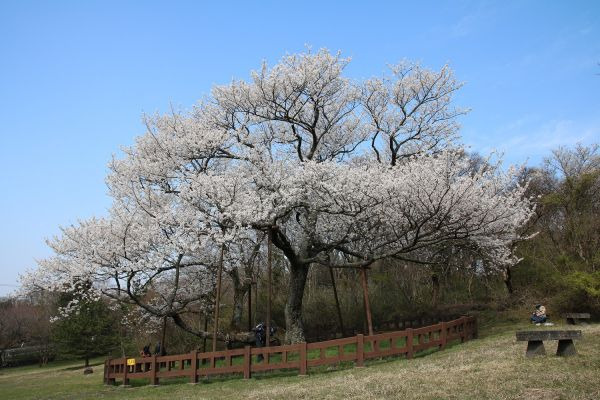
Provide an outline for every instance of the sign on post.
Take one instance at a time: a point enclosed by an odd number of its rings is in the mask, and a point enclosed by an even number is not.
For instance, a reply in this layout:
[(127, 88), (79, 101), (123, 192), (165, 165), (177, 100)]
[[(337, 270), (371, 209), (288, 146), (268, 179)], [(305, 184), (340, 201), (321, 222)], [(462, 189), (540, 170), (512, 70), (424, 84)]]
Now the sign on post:
[(127, 359), (127, 366), (135, 366), (136, 362), (135, 364), (135, 360), (134, 358), (131, 358)]

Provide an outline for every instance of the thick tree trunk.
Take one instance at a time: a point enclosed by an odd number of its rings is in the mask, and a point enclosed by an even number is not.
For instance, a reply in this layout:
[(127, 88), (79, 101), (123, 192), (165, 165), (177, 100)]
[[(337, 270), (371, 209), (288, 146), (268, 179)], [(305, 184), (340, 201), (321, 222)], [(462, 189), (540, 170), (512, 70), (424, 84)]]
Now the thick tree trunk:
[[(290, 270), (288, 296), (285, 308), (286, 332), (286, 343), (297, 343), (305, 341), (304, 328), (302, 318), (302, 305), (305, 287), (310, 267), (310, 263), (302, 260), (308, 259), (316, 254), (311, 254), (312, 247), (310, 235), (306, 233), (311, 231), (307, 229), (299, 240), (298, 250), (296, 250), (286, 236), (276, 227), (269, 229), (269, 234), (273, 244), (283, 252), (290, 264)], [(316, 226), (316, 214), (308, 214), (306, 217), (306, 227)], [(299, 213), (296, 219), (300, 219)]]
[(87, 354), (85, 357), (85, 363), (84, 367), (89, 367), (89, 357)]
[(248, 345), (253, 345), (255, 342), (255, 337), (254, 332), (237, 332), (226, 334), (222, 332), (217, 332), (216, 337), (214, 330), (211, 332), (207, 331), (208, 326), (208, 322), (205, 321), (205, 331), (200, 331), (193, 329), (182, 319), (180, 315), (176, 314), (172, 316), (174, 324), (186, 332), (203, 339), (203, 352), (206, 348), (206, 344), (205, 340), (208, 339), (229, 343), (242, 343)]
[(302, 320), (302, 304), (304, 292), (310, 264), (290, 263), (290, 273), (289, 288), (287, 302), (285, 309), (286, 329), (286, 343), (297, 343), (305, 341), (304, 327)]
[(245, 296), (249, 286), (246, 285), (241, 287), (235, 288), (234, 286), (233, 301), (233, 307), (231, 319), (230, 324), (230, 330), (237, 332), (243, 330), (242, 324), (242, 320), (244, 308), (244, 302)]
[(238, 268), (228, 271), (228, 273), (232, 281), (233, 289), (233, 307), (232, 314), (230, 322), (230, 330), (236, 332), (243, 331), (242, 322), (244, 304), (244, 301), (246, 293), (250, 289), (250, 285), (242, 282), (239, 276)]

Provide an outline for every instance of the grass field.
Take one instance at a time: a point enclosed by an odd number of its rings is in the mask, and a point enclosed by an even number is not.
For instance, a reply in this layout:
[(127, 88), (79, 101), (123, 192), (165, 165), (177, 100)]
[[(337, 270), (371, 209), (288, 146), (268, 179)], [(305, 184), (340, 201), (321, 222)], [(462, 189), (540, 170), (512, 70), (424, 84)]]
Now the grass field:
[(81, 368), (72, 362), (55, 363), (43, 368), (35, 366), (0, 370), (0, 399), (247, 399), (394, 399), (398, 398), (427, 399), (600, 399), (600, 323), (582, 327), (584, 338), (576, 342), (579, 355), (563, 359), (555, 356), (556, 342), (546, 342), (547, 356), (530, 359), (524, 357), (526, 343), (515, 341), (515, 330), (532, 328), (527, 324), (503, 323), (481, 328), (479, 339), (411, 360), (398, 359), (375, 361), (360, 370), (347, 365), (336, 368), (309, 370), (309, 377), (298, 377), (296, 371), (257, 375), (247, 382), (240, 377), (226, 378), (212, 378), (197, 385), (186, 384), (184, 379), (163, 381), (159, 387), (142, 386), (127, 388), (102, 385), (102, 365), (96, 366), (94, 374), (84, 376)]

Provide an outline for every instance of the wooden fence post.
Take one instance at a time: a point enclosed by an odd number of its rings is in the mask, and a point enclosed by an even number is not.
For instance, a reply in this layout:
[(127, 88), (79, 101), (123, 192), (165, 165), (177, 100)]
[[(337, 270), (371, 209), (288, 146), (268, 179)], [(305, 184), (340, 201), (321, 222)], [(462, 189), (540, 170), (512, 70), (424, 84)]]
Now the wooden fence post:
[[(115, 383), (115, 378), (110, 378), (111, 368), (112, 358), (109, 358), (107, 362), (107, 375), (106, 381), (107, 385), (114, 385)], [(114, 366), (112, 366), (113, 372), (114, 373), (116, 373), (115, 369), (114, 371)]]
[(197, 370), (198, 365), (197, 364), (197, 350), (193, 350), (191, 356), (191, 378), (190, 383), (192, 384), (196, 384), (198, 383)]
[(245, 346), (244, 349), (244, 361), (243, 359), (244, 365), (243, 371), (244, 375), (244, 379), (250, 379), (251, 377), (251, 364), (252, 360), (251, 351), (251, 347), (249, 346)]
[(301, 376), (306, 376), (307, 374), (307, 342), (303, 342), (299, 344), (300, 361), (299, 374)]
[(441, 341), (440, 348), (442, 350), (446, 347), (447, 341), (447, 329), (446, 322), (441, 322), (441, 330), (440, 337)]
[(153, 356), (152, 354), (151, 368), (150, 372), (151, 372), (150, 377), (151, 385), (156, 386), (158, 385), (159, 381), (157, 377), (157, 373), (159, 368), (159, 364), (157, 361), (157, 357), (155, 353)]
[(127, 358), (124, 358), (123, 365), (124, 369), (123, 370), (123, 386), (129, 386), (129, 380), (127, 376), (129, 367), (127, 364)]
[(107, 364), (108, 360), (105, 360), (104, 363), (103, 380), (103, 381), (105, 385), (108, 384), (107, 373)]
[(357, 359), (356, 363), (356, 367), (360, 368), (364, 367), (364, 335), (359, 333), (356, 337), (357, 342), (356, 349)]
[[(115, 384), (117, 379), (122, 377), (124, 387), (130, 386), (130, 375), (148, 377), (152, 385), (158, 386), (160, 370), (163, 363), (170, 372), (168, 376), (190, 377), (190, 384), (198, 383), (201, 376), (207, 372), (199, 368), (204, 355), (211, 360), (212, 369), (216, 367), (216, 353), (200, 353), (196, 350), (190, 353), (177, 355), (174, 361), (159, 361), (168, 358), (154, 355), (150, 358), (140, 360), (133, 366), (131, 372), (127, 363), (128, 357), (117, 359), (107, 358), (104, 362), (103, 380), (105, 384)], [(428, 348), (436, 342), (442, 351), (451, 339), (460, 338), (462, 343), (477, 337), (477, 319), (472, 316), (461, 316), (450, 322), (441, 321), (437, 324), (430, 326), (424, 331), (408, 327), (403, 331), (391, 333), (387, 338), (379, 341), (386, 341), (391, 340), (391, 348), (388, 354), (397, 354), (397, 350), (403, 351), (407, 359), (413, 358), (418, 349)], [(319, 360), (309, 360), (308, 347), (307, 342), (299, 343), (288, 349), (299, 354), (299, 376), (307, 376), (309, 363), (320, 364), (331, 364), (337, 362), (341, 359), (347, 357), (355, 361), (355, 368), (364, 367), (367, 356), (372, 356), (378, 352), (379, 346), (375, 336), (366, 336), (361, 333), (352, 338), (345, 339), (344, 344), (356, 343), (356, 354), (344, 353), (344, 345), (333, 343), (330, 347), (338, 346), (338, 357), (325, 357), (325, 348), (320, 345), (315, 345), (316, 349), (321, 349), (321, 356)], [(250, 346), (245, 346), (243, 353), (243, 373), (244, 379), (250, 379), (252, 375), (252, 351)], [(232, 367), (231, 353), (225, 352), (225, 367)], [(406, 347), (401, 349), (394, 343), (402, 337), (406, 338), (405, 343)], [(267, 371), (273, 368), (269, 365), (267, 353), (265, 362), (259, 369)], [(282, 353), (282, 365), (289, 365), (287, 350)], [(369, 353), (365, 351), (365, 342), (372, 342), (373, 351)], [(189, 361), (191, 367), (189, 372), (184, 365)], [(138, 365), (143, 365), (144, 372), (142, 375)], [(439, 332), (438, 340), (433, 341), (434, 335)], [(220, 372), (220, 370), (210, 370), (209, 373)], [(240, 366), (236, 362), (237, 368), (231, 368), (239, 371)], [(429, 340), (425, 342), (424, 336), (429, 336)], [(176, 362), (180, 363), (178, 368)]]
[(413, 339), (413, 330), (412, 328), (408, 328), (407, 330), (406, 328), (407, 337), (406, 335), (407, 355), (407, 359), (411, 359), (412, 358), (414, 354)]
[(461, 331), (461, 343), (464, 343), (467, 337), (468, 317), (464, 316), (463, 316), (459, 319), (461, 319), (460, 325)]

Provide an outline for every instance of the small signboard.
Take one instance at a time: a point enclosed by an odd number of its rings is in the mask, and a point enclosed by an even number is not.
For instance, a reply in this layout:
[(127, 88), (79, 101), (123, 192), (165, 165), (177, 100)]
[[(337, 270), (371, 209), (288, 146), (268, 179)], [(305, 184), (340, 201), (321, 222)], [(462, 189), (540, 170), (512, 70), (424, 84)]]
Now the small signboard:
[(130, 366), (135, 366), (135, 360), (134, 358), (130, 358), (128, 359), (127, 360), (127, 365)]

